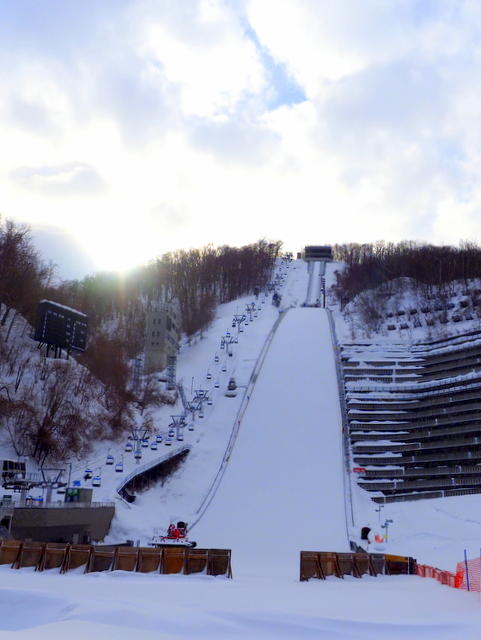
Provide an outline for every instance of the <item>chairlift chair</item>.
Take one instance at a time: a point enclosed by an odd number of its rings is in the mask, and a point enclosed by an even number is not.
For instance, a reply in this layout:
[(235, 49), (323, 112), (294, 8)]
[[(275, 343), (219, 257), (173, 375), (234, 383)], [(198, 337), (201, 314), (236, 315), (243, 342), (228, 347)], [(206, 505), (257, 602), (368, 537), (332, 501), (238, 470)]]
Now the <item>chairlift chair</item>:
[(225, 365), (223, 365), (221, 370), (222, 372), (226, 372), (227, 370)]
[(164, 444), (167, 446), (171, 446), (172, 442), (171, 438), (169, 437), (165, 439)]
[(124, 451), (128, 453), (129, 453), (133, 451), (133, 447), (132, 443), (128, 442), (125, 444)]
[(212, 406), (213, 403), (212, 398), (209, 397), (207, 401), (207, 405)]
[(182, 433), (180, 431), (177, 436), (177, 441), (183, 441), (184, 439), (184, 437)]
[(94, 476), (92, 480), (92, 486), (95, 487), (100, 487), (101, 485), (101, 476)]
[(113, 465), (114, 463), (114, 458), (110, 453), (106, 458), (106, 465)]
[(214, 360), (215, 363), (218, 363), (219, 361), (219, 357), (216, 353)]
[(136, 450), (134, 456), (134, 457), (136, 460), (140, 460), (142, 458), (142, 454), (140, 450)]
[(148, 439), (146, 438), (144, 438), (143, 440), (142, 438), (141, 445), (143, 448), (147, 448), (149, 445)]
[(115, 472), (120, 473), (124, 472), (123, 471), (123, 462), (120, 462), (115, 465)]
[(189, 431), (194, 431), (194, 423), (192, 422), (193, 423), (189, 423), (188, 428)]
[(201, 410), (198, 415), (198, 417), (202, 419), (203, 417), (204, 419), (204, 414)]
[(214, 384), (214, 388), (219, 388), (220, 386), (220, 384), (217, 380)]
[(156, 441), (153, 441), (150, 445), (150, 449), (155, 451), (156, 449), (157, 451), (158, 446)]
[(92, 478), (93, 476), (93, 472), (90, 468), (86, 468), (84, 471), (84, 480), (87, 480)]
[(162, 434), (157, 434), (156, 437), (156, 441), (158, 444), (162, 443), (163, 439), (163, 438)]
[(168, 432), (168, 436), (169, 438), (173, 438), (175, 436), (175, 432), (173, 428), (170, 428)]
[(209, 371), (206, 376), (207, 381), (208, 380), (211, 380), (212, 379), (212, 375)]

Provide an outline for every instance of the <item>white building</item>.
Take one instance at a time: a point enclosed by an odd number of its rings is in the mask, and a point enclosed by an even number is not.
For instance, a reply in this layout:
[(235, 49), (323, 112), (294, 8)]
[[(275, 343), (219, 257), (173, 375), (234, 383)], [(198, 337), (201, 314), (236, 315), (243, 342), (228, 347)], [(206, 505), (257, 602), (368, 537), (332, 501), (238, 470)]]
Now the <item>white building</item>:
[(146, 321), (145, 353), (144, 366), (144, 373), (148, 374), (157, 371), (161, 371), (166, 368), (168, 356), (177, 355), (178, 343), (180, 336), (180, 310), (177, 301), (172, 302), (160, 304), (153, 310), (147, 312)]

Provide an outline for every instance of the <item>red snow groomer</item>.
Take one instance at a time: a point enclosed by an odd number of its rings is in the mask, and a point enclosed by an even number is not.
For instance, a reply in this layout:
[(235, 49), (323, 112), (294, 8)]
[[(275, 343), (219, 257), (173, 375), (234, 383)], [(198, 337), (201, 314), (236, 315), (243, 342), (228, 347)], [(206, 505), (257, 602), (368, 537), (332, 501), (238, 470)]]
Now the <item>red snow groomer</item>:
[(196, 546), (196, 542), (190, 541), (187, 536), (187, 523), (179, 520), (176, 525), (172, 522), (169, 526), (166, 535), (159, 535), (156, 531), (152, 539), (151, 546), (159, 547), (164, 546), (179, 546), (190, 547), (192, 548)]

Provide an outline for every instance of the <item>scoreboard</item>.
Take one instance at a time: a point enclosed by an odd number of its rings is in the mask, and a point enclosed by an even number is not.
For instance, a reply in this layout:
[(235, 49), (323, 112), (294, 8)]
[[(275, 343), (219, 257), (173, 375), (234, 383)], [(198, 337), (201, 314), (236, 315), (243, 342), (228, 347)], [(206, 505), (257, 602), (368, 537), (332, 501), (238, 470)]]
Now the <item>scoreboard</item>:
[(87, 346), (88, 328), (88, 319), (87, 315), (79, 311), (52, 301), (46, 300), (41, 300), (38, 306), (34, 340), (57, 347), (70, 350), (85, 351)]

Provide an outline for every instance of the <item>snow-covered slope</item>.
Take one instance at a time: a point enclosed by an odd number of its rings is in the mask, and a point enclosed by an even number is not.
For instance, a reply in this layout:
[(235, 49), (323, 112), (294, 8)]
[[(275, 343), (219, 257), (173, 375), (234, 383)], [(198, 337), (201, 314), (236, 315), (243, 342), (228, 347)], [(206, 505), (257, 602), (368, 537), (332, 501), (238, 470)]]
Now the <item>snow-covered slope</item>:
[(225, 546), (233, 549), (234, 571), (246, 573), (278, 573), (295, 578), (298, 572), (299, 550), (320, 548), (341, 551), (349, 551), (344, 504), (343, 465), (340, 410), (332, 349), (326, 312), (321, 309), (302, 308), (289, 311), (279, 326), (251, 397), (227, 471), (213, 502), (195, 529), (195, 536), (202, 545)]

